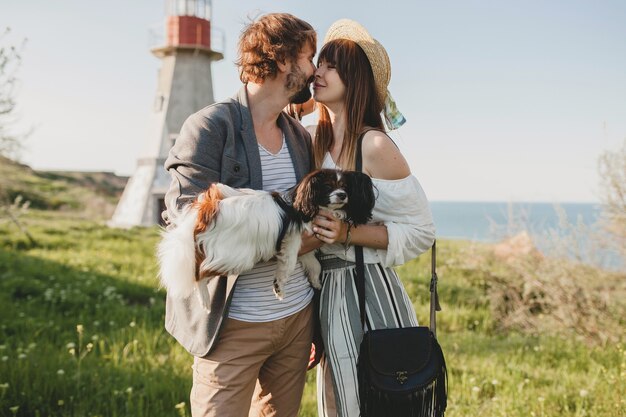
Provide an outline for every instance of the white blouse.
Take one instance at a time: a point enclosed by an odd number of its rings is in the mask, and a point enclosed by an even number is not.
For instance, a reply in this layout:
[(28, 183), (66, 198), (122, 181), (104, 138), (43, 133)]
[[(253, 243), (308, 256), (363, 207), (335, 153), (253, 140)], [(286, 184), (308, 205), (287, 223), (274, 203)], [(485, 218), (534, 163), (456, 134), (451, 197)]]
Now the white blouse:
[[(388, 239), (388, 245), (386, 249), (375, 249), (363, 247), (364, 263), (380, 263), (385, 267), (391, 267), (403, 264), (425, 252), (431, 247), (435, 237), (435, 229), (430, 208), (425, 194), (419, 182), (412, 174), (405, 178), (397, 180), (388, 180), (371, 178), (375, 189), (376, 200), (371, 223), (382, 223), (387, 227)], [(332, 254), (340, 258), (351, 261), (355, 260), (354, 250), (351, 246), (346, 253), (343, 244), (336, 243), (323, 245), (320, 250), (325, 254)], [(322, 164), (322, 168), (338, 169), (329, 153), (327, 153)]]

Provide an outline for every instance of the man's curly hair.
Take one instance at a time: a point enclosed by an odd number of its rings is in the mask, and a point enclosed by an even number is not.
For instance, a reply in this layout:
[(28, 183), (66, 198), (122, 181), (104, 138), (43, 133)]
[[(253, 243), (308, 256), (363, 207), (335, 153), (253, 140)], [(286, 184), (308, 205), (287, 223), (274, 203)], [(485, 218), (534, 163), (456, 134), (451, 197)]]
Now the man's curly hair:
[(308, 42), (315, 51), (316, 45), (316, 33), (310, 24), (290, 14), (284, 13), (275, 13), (265, 15), (245, 27), (240, 36), (238, 47), (238, 59), (235, 63), (239, 66), (240, 78), (243, 83), (252, 82), (261, 83), (266, 79), (276, 76), (278, 71), (277, 62), (293, 62), (297, 60), (299, 53)]

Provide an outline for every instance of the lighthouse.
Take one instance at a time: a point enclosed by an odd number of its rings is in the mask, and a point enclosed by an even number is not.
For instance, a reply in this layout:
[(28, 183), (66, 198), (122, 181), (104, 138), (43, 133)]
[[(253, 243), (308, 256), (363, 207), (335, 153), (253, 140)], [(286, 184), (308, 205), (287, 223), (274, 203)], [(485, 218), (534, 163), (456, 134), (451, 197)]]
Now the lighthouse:
[(223, 54), (214, 50), (211, 45), (211, 0), (166, 0), (165, 40), (163, 44), (150, 50), (161, 61), (151, 119), (149, 135), (146, 148), (138, 159), (135, 171), (126, 186), (109, 225), (115, 227), (151, 226), (161, 221), (160, 213), (164, 210), (164, 196), (169, 184), (169, 176), (163, 167), (164, 162), (184, 122), (188, 116), (214, 102), (211, 68), (211, 62), (223, 59)]

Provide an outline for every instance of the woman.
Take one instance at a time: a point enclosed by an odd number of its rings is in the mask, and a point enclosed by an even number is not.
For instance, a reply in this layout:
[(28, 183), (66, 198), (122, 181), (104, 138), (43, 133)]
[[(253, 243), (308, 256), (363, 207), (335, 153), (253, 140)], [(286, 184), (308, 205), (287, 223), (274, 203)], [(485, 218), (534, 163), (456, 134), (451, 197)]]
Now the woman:
[(392, 267), (407, 262), (430, 248), (434, 240), (434, 229), (431, 213), (424, 193), (400, 151), (385, 133), (381, 113), (385, 109), (395, 109), (387, 91), (390, 75), (390, 63), (385, 49), (358, 23), (344, 19), (333, 24), (326, 35), (325, 43), (319, 55), (314, 85), (314, 98), (318, 102), (319, 122), (314, 135), (313, 149), (317, 167), (354, 170), (358, 138), (362, 135), (362, 170), (371, 177), (376, 188), (377, 198), (372, 223), (354, 228), (323, 213), (314, 222), (314, 235), (325, 244), (321, 247), (323, 267), (320, 318), (326, 353), (318, 368), (318, 411), (320, 416), (359, 416), (359, 406), (356, 364), (363, 333), (353, 275), (355, 255), (353, 245), (364, 246), (366, 301), (366, 329), (394, 328), (418, 325), (411, 301)]

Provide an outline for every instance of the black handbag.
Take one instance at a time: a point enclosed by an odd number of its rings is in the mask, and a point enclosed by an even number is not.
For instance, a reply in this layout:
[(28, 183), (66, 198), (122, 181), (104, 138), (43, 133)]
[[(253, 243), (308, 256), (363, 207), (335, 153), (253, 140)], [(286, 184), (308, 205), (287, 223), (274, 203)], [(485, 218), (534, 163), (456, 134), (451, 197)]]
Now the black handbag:
[[(357, 364), (361, 417), (434, 417), (444, 416), (447, 404), (447, 370), (443, 352), (436, 338), (435, 327), (435, 311), (440, 310), (437, 294), (437, 276), (434, 268), (436, 247), (433, 243), (432, 253), (433, 272), (430, 285), (431, 299), (431, 327), (424, 326), (392, 329), (371, 330), (364, 334)], [(363, 272), (358, 270), (363, 268), (362, 249), (357, 251), (356, 280), (365, 281)], [(364, 286), (357, 285), (362, 323), (365, 323)]]
[[(430, 327), (423, 326), (404, 328), (371, 330), (365, 333), (360, 348), (357, 366), (361, 417), (435, 417), (444, 416), (447, 404), (447, 370), (443, 352), (436, 338), (436, 311), (440, 311), (437, 289), (436, 258), (436, 241), (432, 247), (430, 294)], [(355, 281), (358, 294), (362, 328), (365, 328), (365, 292), (363, 248), (355, 245), (356, 270)], [(356, 169), (361, 171), (360, 139), (357, 145)]]

